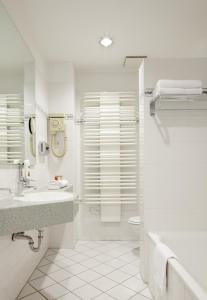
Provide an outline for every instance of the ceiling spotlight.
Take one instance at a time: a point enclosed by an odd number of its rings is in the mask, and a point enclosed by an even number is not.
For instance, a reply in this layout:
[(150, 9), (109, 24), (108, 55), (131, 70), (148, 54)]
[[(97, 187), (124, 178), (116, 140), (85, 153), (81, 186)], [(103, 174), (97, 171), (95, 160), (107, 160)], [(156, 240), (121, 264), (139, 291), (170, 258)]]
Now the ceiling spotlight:
[(107, 47), (111, 46), (113, 42), (111, 38), (106, 36), (102, 38), (101, 38), (99, 42), (103, 47)]

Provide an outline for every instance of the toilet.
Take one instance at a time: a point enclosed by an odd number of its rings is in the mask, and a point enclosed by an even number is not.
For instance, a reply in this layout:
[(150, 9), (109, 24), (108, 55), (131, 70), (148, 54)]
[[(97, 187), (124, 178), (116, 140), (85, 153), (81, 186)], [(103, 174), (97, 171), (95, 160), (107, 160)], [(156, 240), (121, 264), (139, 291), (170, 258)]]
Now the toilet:
[(131, 228), (136, 235), (139, 235), (139, 229), (138, 231), (139, 227), (140, 223), (141, 225), (141, 220), (140, 216), (133, 216), (135, 217), (130, 217), (128, 220), (129, 225), (130, 223)]

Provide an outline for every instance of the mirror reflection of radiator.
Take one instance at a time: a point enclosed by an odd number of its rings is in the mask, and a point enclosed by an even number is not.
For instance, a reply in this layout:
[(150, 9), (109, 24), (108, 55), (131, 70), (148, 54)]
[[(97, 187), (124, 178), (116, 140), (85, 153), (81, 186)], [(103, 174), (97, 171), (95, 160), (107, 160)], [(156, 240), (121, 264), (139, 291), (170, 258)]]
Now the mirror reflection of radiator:
[(137, 193), (136, 189), (137, 157), (136, 149), (137, 143), (137, 112), (136, 94), (132, 92), (125, 93), (123, 92), (105, 92), (101, 93), (86, 93), (83, 102), (82, 110), (84, 123), (83, 130), (83, 202), (91, 204), (100, 204), (102, 222), (119, 222), (121, 215), (121, 204), (135, 204)]
[(24, 100), (22, 94), (0, 94), (0, 164), (17, 164), (23, 159), (24, 151)]

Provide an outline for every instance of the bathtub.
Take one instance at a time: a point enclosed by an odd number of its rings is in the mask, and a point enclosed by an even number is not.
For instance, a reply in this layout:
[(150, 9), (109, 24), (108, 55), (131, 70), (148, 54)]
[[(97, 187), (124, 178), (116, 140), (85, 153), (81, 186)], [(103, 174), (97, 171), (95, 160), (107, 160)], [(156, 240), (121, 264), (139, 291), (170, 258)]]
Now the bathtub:
[(207, 232), (203, 232), (199, 231), (195, 232), (168, 232), (163, 232), (155, 233), (149, 232), (147, 236), (148, 265), (148, 284), (153, 296), (152, 271), (151, 273), (153, 252), (157, 243), (162, 242), (168, 246), (176, 255), (178, 259), (170, 259), (168, 267), (168, 284), (167, 293), (162, 300), (207, 300)]

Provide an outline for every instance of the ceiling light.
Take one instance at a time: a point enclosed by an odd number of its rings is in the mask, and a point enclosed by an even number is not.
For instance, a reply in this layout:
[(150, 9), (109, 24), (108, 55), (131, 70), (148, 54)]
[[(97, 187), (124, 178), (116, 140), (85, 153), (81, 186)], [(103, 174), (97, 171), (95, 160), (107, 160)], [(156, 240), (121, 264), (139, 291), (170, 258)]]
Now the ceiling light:
[(107, 47), (111, 46), (113, 42), (111, 38), (106, 36), (102, 38), (101, 38), (99, 42), (103, 47)]

